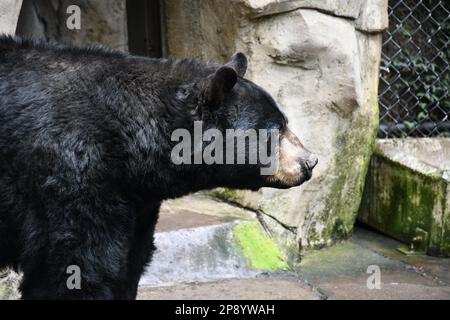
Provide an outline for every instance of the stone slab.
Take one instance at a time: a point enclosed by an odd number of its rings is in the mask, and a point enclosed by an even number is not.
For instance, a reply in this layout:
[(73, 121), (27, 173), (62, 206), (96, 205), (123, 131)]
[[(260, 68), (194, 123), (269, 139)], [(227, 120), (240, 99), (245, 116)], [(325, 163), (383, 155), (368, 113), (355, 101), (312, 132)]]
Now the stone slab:
[(148, 288), (140, 288), (138, 296), (138, 300), (317, 300), (322, 297), (309, 286), (297, 280), (288, 280), (273, 278), (250, 278), (248, 279), (231, 279), (205, 283), (191, 283), (168, 287)]

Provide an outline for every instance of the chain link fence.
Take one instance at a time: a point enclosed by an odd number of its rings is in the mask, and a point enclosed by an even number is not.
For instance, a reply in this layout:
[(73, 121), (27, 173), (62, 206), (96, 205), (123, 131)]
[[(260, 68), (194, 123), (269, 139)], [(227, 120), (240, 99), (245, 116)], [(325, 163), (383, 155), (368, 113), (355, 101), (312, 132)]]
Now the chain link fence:
[(389, 18), (390, 26), (384, 37), (380, 79), (379, 99), (380, 103), (380, 123), (379, 138), (385, 138), (411, 136), (416, 137), (424, 137), (439, 136), (450, 137), (450, 30), (450, 0), (389, 0)]

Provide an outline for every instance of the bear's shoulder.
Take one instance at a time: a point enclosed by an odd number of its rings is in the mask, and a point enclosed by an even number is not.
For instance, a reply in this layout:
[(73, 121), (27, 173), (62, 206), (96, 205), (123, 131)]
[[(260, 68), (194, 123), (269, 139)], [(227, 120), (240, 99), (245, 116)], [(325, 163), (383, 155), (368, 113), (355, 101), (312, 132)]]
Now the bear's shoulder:
[(43, 53), (48, 52), (73, 53), (79, 55), (87, 55), (105, 57), (125, 58), (129, 55), (118, 50), (111, 49), (98, 44), (94, 44), (85, 46), (74, 46), (47, 40), (42, 38), (31, 38), (6, 35), (0, 35), (0, 52), (15, 50), (35, 50)]

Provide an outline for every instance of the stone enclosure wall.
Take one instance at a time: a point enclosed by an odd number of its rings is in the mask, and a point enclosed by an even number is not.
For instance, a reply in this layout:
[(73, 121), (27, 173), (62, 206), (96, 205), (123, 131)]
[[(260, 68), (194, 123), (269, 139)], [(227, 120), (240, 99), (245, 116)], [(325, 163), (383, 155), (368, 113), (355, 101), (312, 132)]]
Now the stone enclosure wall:
[(408, 244), (402, 252), (409, 254), (425, 254), (443, 257), (450, 257), (450, 138), (432, 138), (382, 139), (377, 140), (366, 180), (366, 185), (358, 219), (363, 223), (390, 236)]
[[(34, 38), (41, 38), (68, 43), (81, 46), (92, 43), (98, 43), (118, 50), (127, 51), (128, 47), (126, 9), (126, 0), (94, 0), (23, 0), (22, 10), (16, 31), (18, 35)], [(68, 17), (67, 8), (72, 5), (77, 5), (81, 10), (81, 28), (78, 30), (69, 30), (66, 25), (66, 20)]]
[(289, 1), (259, 0), (217, 0), (203, 1), (181, 0), (166, 0), (166, 38), (168, 55), (176, 57), (196, 57), (224, 61), (237, 50), (248, 54), (250, 67), (247, 77), (264, 87), (273, 95), (289, 116), (291, 127), (305, 145), (318, 155), (319, 162), (312, 180), (301, 187), (288, 190), (263, 189), (257, 193), (229, 190), (216, 190), (212, 194), (220, 198), (254, 209), (260, 213), (261, 220), (284, 248), (295, 256), (300, 248), (318, 248), (348, 237), (351, 233), (358, 212), (366, 174), (378, 126), (378, 105), (377, 100), (379, 67), (381, 51), (382, 31), (388, 27), (387, 0), (293, 0)]

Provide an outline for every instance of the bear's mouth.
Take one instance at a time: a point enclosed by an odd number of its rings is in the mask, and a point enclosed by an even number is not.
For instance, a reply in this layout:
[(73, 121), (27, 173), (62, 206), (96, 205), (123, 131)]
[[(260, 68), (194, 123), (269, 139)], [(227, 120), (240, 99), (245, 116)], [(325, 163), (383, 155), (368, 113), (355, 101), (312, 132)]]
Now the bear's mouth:
[(269, 187), (281, 189), (287, 189), (300, 186), (311, 179), (313, 175), (313, 170), (305, 166), (302, 166), (302, 167), (296, 178), (287, 180), (285, 179), (278, 179), (273, 177), (273, 176), (266, 181), (267, 185), (264, 186)]
[(303, 184), (303, 183), (308, 181), (312, 178), (313, 172), (313, 170), (306, 165), (306, 167), (302, 172), (300, 179), (300, 181), (299, 185)]

